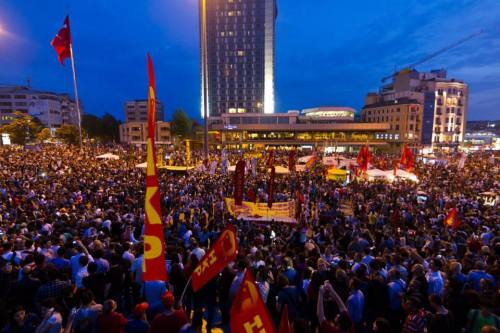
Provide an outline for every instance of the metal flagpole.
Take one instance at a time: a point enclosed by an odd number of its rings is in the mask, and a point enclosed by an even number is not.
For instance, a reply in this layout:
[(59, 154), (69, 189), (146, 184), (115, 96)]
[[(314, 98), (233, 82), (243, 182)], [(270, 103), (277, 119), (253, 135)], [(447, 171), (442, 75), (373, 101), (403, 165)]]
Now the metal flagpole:
[(207, 66), (208, 58), (207, 49), (206, 14), (207, 10), (206, 5), (206, 0), (201, 0), (201, 16), (202, 20), (201, 25), (201, 32), (202, 64), (202, 68), (203, 102), (204, 128), (204, 159), (207, 160), (209, 155), (208, 128), (208, 90), (208, 71)]
[(81, 116), (78, 93), (77, 86), (76, 76), (75, 65), (72, 47), (72, 45), (70, 42), (70, 52), (72, 68), (73, 76), (74, 90), (76, 103), (78, 119), (79, 139), (80, 149), (84, 148), (83, 147), (82, 142)]

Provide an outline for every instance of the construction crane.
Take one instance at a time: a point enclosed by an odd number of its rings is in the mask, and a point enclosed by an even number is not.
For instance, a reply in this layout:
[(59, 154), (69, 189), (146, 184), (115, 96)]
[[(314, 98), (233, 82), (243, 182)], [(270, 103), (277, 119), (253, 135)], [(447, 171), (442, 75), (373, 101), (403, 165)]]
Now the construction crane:
[(464, 43), (482, 34), (485, 31), (482, 29), (477, 31), (439, 50), (426, 56), (418, 61), (407, 66), (402, 69), (397, 71), (391, 75), (383, 78), (381, 83), (383, 83), (392, 78), (401, 71), (411, 71), (417, 66), (428, 61), (433, 58), (438, 56), (454, 48), (459, 46)]

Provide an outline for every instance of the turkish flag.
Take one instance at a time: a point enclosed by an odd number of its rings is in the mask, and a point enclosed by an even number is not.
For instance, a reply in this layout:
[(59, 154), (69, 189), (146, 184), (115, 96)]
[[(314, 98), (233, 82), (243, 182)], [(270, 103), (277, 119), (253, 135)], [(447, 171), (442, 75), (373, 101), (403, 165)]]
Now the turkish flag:
[(293, 333), (293, 329), (290, 324), (288, 314), (288, 308), (287, 304), (285, 304), (281, 317), (278, 333)]
[(231, 320), (230, 325), (231, 332), (249, 332), (270, 333), (274, 333), (274, 327), (264, 302), (263, 301), (250, 271), (246, 270), (238, 291), (235, 296), (231, 308), (230, 316)]
[(192, 274), (192, 288), (194, 292), (198, 291), (201, 288), (225, 268), (228, 264), (236, 259), (237, 253), (237, 247), (236, 232), (233, 227), (229, 227), (224, 230), (218, 239), (204, 256)]
[(58, 56), (59, 61), (62, 65), (65, 59), (71, 57), (71, 36), (70, 29), (69, 16), (67, 16), (64, 21), (62, 28), (58, 32), (51, 42), (52, 47), (54, 48)]
[(266, 163), (268, 168), (271, 168), (274, 164), (274, 151), (272, 148), (269, 152), (267, 163)]

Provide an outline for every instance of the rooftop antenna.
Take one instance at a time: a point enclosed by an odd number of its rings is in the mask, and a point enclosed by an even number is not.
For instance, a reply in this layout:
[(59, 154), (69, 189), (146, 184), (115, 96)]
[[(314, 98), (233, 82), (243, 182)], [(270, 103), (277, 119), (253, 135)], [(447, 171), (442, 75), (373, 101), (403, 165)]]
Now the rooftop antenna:
[(30, 90), (31, 89), (32, 81), (31, 77), (29, 77), (31, 76), (27, 77), (27, 86)]

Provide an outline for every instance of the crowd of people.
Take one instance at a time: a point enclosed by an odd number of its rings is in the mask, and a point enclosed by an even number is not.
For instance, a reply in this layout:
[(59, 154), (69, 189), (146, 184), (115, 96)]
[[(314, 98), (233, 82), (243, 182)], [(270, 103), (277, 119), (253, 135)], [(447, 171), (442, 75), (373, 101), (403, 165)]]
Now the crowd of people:
[[(498, 291), (500, 242), (498, 206), (486, 204), (480, 192), (500, 192), (498, 162), (482, 152), (470, 155), (462, 169), (453, 156), (440, 163), (416, 162), (414, 171), (420, 181), (370, 182), (361, 177), (345, 181), (325, 181), (325, 169), (320, 160), (304, 172), (276, 176), (273, 201), (300, 201), (295, 223), (261, 223), (239, 220), (229, 214), (223, 199), (233, 195), (233, 175), (220, 171), (220, 152), (211, 152), (210, 161), (219, 161), (217, 172), (210, 174), (208, 165), (185, 173), (159, 172), (162, 215), (164, 227), (168, 281), (142, 282), (145, 171), (135, 166), (145, 160), (144, 152), (130, 147), (87, 147), (82, 150), (56, 145), (27, 149), (0, 146), (0, 332), (155, 333), (200, 332), (214, 328), (229, 332), (231, 303), (246, 270), (251, 270), (262, 298), (277, 328), (285, 307), (295, 332), (457, 332), (486, 333), (500, 331), (500, 295)], [(228, 225), (236, 226), (239, 252), (236, 260), (195, 294), (187, 284), (192, 273), (210, 246)], [(257, 159), (257, 174), (248, 173), (245, 182), (245, 200), (267, 201), (267, 155), (264, 151)], [(456, 208), (461, 224), (456, 230), (446, 226), (443, 221), (451, 208)], [(249, 159), (243, 151), (225, 151), (230, 165), (241, 159)], [(111, 149), (120, 156), (119, 160), (101, 161), (94, 157)], [(276, 150), (274, 163), (288, 166), (288, 152)], [(202, 161), (202, 153), (192, 151), (191, 164), (196, 165)], [(170, 157), (183, 164), (182, 152), (173, 152)]]

